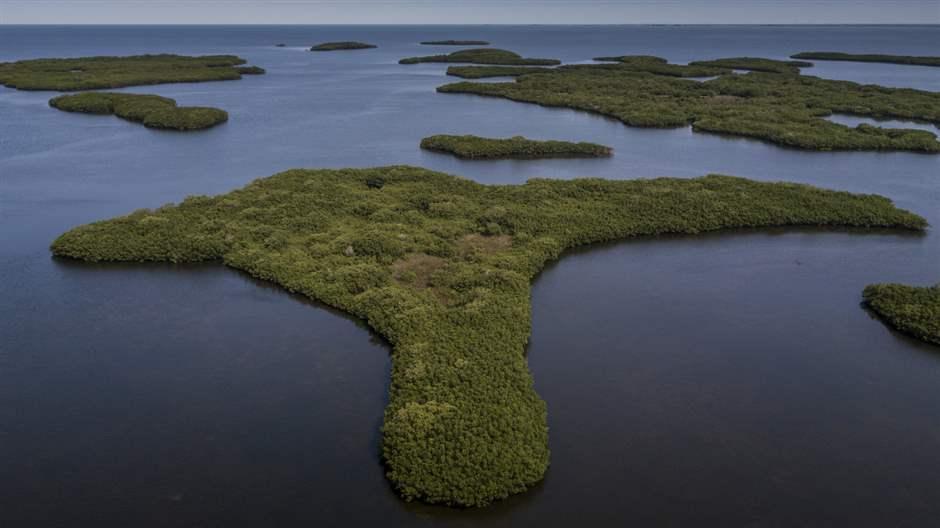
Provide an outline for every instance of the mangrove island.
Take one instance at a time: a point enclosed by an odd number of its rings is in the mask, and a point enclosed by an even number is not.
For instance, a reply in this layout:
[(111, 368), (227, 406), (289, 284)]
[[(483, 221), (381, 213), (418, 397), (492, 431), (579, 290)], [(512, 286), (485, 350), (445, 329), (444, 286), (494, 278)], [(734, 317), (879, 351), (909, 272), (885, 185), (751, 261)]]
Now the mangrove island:
[(808, 68), (813, 66), (813, 63), (802, 61), (784, 61), (772, 59), (749, 57), (734, 57), (703, 61), (694, 61), (689, 63), (690, 66), (701, 66), (731, 69), (773, 73), (794, 74), (799, 74), (801, 68)]
[(530, 73), (545, 72), (549, 72), (555, 68), (527, 66), (450, 66), (446, 71), (447, 75), (471, 79), (475, 79), (491, 77), (512, 77)]
[(245, 60), (234, 55), (186, 56), (162, 54), (156, 55), (83, 57), (67, 59), (34, 59), (0, 64), (0, 84), (22, 90), (41, 90), (74, 91), (172, 83), (236, 80), (245, 74), (262, 74), (265, 70), (255, 67), (244, 67)]
[(489, 45), (490, 42), (482, 40), (439, 40), (437, 41), (424, 41), (419, 44), (424, 45), (453, 46), (485, 45)]
[[(677, 72), (656, 73), (667, 64), (646, 56), (637, 59), (621, 58), (614, 64), (583, 64), (539, 69), (530, 73), (511, 71), (504, 74), (517, 76), (514, 82), (489, 83), (459, 82), (438, 87), (438, 92), (490, 96), (553, 107), (563, 107), (587, 111), (615, 118), (630, 126), (651, 127), (691, 127), (695, 131), (754, 138), (785, 146), (811, 150), (902, 150), (929, 153), (940, 153), (940, 142), (935, 134), (924, 130), (882, 128), (864, 124), (853, 128), (825, 120), (833, 113), (843, 113), (882, 119), (896, 119), (940, 123), (940, 93), (909, 89), (891, 88), (801, 75), (792, 64), (781, 72), (754, 71), (746, 74), (727, 74), (702, 82), (677, 78)], [(675, 68), (714, 68), (716, 64), (741, 66), (743, 58), (732, 62), (712, 61), (685, 66), (671, 65)], [(766, 60), (746, 59), (751, 68), (767, 66)], [(465, 68), (451, 73), (469, 77), (475, 76), (472, 69)], [(495, 74), (495, 69), (480, 71), (480, 76)]]
[(863, 297), (865, 304), (885, 322), (890, 326), (902, 332), (927, 342), (940, 345), (940, 284), (927, 287), (918, 287), (899, 284), (876, 284), (867, 286), (864, 290)]
[(898, 64), (905, 65), (932, 66), (936, 67), (940, 66), (940, 57), (936, 56), (911, 56), (879, 54), (853, 54), (837, 52), (801, 52), (791, 56), (790, 58), (815, 60), (861, 62)]
[(328, 42), (315, 45), (310, 48), (310, 51), (329, 51), (352, 50), (356, 50), (377, 48), (376, 45), (361, 42), (349, 41), (343, 41), (339, 42)]
[(552, 140), (544, 141), (533, 140), (520, 136), (509, 138), (488, 138), (471, 135), (436, 135), (423, 138), (419, 146), (423, 149), (448, 153), (460, 158), (471, 159), (495, 159), (518, 158), (523, 159), (577, 157), (608, 157), (612, 155), (612, 149), (606, 146), (587, 142), (572, 142)]
[[(592, 60), (604, 62), (615, 62), (620, 64), (610, 66), (604, 65), (586, 65), (592, 68), (609, 68), (617, 70), (621, 66), (632, 71), (641, 71), (659, 75), (675, 77), (709, 77), (732, 73), (731, 68), (708, 65), (689, 65), (669, 64), (667, 60), (659, 57), (653, 56), (637, 55), (639, 56), (619, 56), (597, 57)], [(572, 65), (567, 68), (577, 68), (584, 65)]]
[(826, 190), (793, 183), (766, 183), (716, 174), (694, 179), (605, 180), (596, 178), (568, 180), (533, 179), (522, 185), (488, 185), (415, 167), (395, 166), (369, 169), (293, 170), (255, 181), (241, 189), (216, 197), (192, 196), (178, 204), (76, 227), (60, 236), (50, 246), (56, 256), (95, 262), (184, 262), (217, 261), (360, 317), (388, 340), (393, 350), (389, 399), (382, 429), (382, 453), (390, 480), (403, 498), (474, 507), (526, 490), (544, 477), (549, 461), (546, 405), (535, 391), (524, 353), (531, 329), (530, 285), (537, 272), (569, 248), (598, 242), (671, 234), (691, 235), (724, 229), (779, 226), (874, 227), (921, 231), (927, 226), (924, 218), (897, 208), (887, 198)]
[(229, 116), (225, 111), (210, 107), (179, 107), (173, 99), (152, 95), (98, 92), (59, 96), (48, 101), (50, 106), (63, 111), (96, 114), (112, 114), (127, 120), (140, 123), (147, 127), (183, 131), (205, 129), (227, 121)]
[(451, 54), (404, 58), (400, 60), (399, 64), (436, 63), (460, 63), (506, 65), (513, 65), (520, 66), (524, 65), (541, 66), (559, 65), (561, 61), (554, 59), (524, 58), (513, 52), (505, 50), (492, 48), (481, 48), (456, 51)]

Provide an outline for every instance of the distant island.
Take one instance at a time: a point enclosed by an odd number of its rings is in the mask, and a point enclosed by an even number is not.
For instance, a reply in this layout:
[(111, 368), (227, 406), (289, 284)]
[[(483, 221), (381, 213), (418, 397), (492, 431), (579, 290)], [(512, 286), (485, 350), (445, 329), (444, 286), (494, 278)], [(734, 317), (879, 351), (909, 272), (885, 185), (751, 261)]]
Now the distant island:
[(491, 42), (480, 40), (440, 40), (436, 41), (424, 41), (419, 44), (426, 45), (453, 46), (483, 45), (489, 45)]
[(612, 65), (570, 65), (565, 68), (572, 69), (590, 68), (595, 69), (608, 69), (616, 71), (627, 69), (631, 71), (644, 72), (673, 77), (710, 77), (733, 73), (730, 67), (700, 64), (701, 65), (689, 65), (669, 64), (667, 60), (661, 57), (642, 55), (631, 56), (617, 56), (597, 57), (592, 60), (603, 62), (615, 62), (620, 64)]
[(339, 42), (328, 42), (315, 45), (310, 48), (310, 51), (329, 51), (352, 50), (356, 50), (377, 48), (376, 45), (361, 42), (349, 41), (343, 41)]
[(225, 111), (210, 107), (178, 107), (173, 99), (151, 95), (99, 92), (92, 92), (79, 94), (58, 96), (49, 101), (49, 105), (62, 111), (96, 114), (112, 114), (124, 119), (142, 124), (146, 127), (182, 131), (205, 129), (227, 121), (229, 116)]
[(801, 52), (791, 56), (791, 58), (801, 59), (835, 61), (865, 62), (874, 63), (886, 63), (908, 65), (927, 66), (940, 67), (940, 57), (936, 56), (913, 56), (897, 55), (875, 54), (853, 54), (837, 52)]
[(940, 284), (928, 287), (917, 287), (898, 284), (875, 284), (866, 287), (863, 293), (864, 303), (875, 312), (884, 322), (902, 332), (927, 342), (940, 345)]
[(689, 62), (690, 66), (703, 66), (773, 73), (799, 74), (801, 68), (808, 68), (813, 66), (813, 63), (802, 61), (784, 61), (772, 59), (749, 57), (736, 57), (732, 58), (725, 58), (713, 60)]
[[(649, 127), (691, 127), (695, 131), (760, 139), (783, 146), (811, 150), (900, 150), (940, 154), (940, 142), (935, 134), (926, 130), (885, 128), (864, 124), (852, 128), (824, 119), (834, 113), (844, 113), (880, 119), (897, 119), (940, 124), (940, 93), (910, 89), (887, 88), (801, 75), (796, 63), (755, 58), (737, 58), (698, 62), (687, 65), (671, 65), (656, 56), (616, 57), (617, 63), (567, 65), (556, 68), (541, 68), (528, 72), (490, 67), (477, 71), (471, 67), (449, 70), (450, 74), (471, 78), (498, 75), (516, 75), (516, 82), (486, 83), (460, 82), (437, 87), (440, 93), (475, 94), (549, 106), (579, 109), (615, 118), (630, 126)], [(680, 78), (705, 72), (727, 72), (703, 83)], [(731, 67), (760, 70), (741, 75), (730, 74)]]
[(526, 74), (551, 72), (556, 68), (527, 66), (450, 66), (446, 71), (447, 75), (470, 79), (475, 79), (493, 77), (512, 77)]
[(98, 262), (220, 262), (362, 318), (393, 346), (389, 398), (381, 431), (386, 475), (402, 497), (458, 506), (481, 506), (529, 488), (542, 479), (549, 465), (549, 435), (545, 402), (536, 394), (524, 352), (531, 332), (531, 281), (540, 271), (570, 248), (598, 242), (676, 234), (692, 235), (725, 229), (788, 226), (883, 228), (922, 231), (927, 221), (881, 197), (825, 190), (794, 183), (767, 183), (716, 174), (699, 178), (531, 180), (521, 185), (488, 185), (415, 167), (395, 166), (370, 169), (289, 170), (217, 197), (193, 196), (178, 204), (76, 227), (57, 238), (50, 247), (55, 256)]
[(492, 48), (481, 48), (457, 51), (446, 55), (439, 55), (405, 58), (400, 60), (399, 64), (436, 63), (462, 63), (508, 65), (556, 65), (562, 62), (555, 59), (524, 58), (514, 52)]
[(163, 54), (161, 55), (107, 56), (60, 59), (34, 59), (0, 64), (0, 84), (22, 90), (40, 90), (75, 91), (173, 83), (237, 80), (246, 74), (264, 74), (263, 68), (242, 66), (247, 61), (234, 55), (186, 56)]
[(612, 148), (588, 142), (546, 141), (533, 140), (520, 136), (505, 139), (480, 137), (473, 135), (435, 135), (423, 139), (420, 144), (421, 149), (449, 153), (461, 158), (470, 159), (496, 159), (517, 158), (526, 159), (568, 157), (608, 157), (612, 155)]

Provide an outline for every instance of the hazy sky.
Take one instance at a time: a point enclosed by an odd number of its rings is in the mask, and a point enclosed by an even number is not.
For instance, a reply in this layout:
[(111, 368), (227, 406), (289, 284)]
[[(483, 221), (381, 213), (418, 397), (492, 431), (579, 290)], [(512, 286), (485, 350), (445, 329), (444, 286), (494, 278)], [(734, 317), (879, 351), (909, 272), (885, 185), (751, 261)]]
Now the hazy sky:
[(940, 23), (940, 0), (580, 0), (238, 0), (0, 0), (0, 24), (129, 23), (169, 24), (173, 23), (312, 24), (357, 23), (381, 24), (412, 23), (419, 24), (448, 23), (456, 24), (507, 23), (780, 23)]

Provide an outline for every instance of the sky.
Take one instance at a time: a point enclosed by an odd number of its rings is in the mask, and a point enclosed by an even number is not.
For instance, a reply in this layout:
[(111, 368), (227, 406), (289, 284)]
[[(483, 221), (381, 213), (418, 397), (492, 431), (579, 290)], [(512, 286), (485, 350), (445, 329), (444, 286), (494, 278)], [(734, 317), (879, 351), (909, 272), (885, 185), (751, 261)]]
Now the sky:
[(940, 24), (940, 0), (494, 0), (212, 0), (198, 1), (176, 0), (0, 0), (0, 24), (597, 24), (700, 24), (903, 23)]

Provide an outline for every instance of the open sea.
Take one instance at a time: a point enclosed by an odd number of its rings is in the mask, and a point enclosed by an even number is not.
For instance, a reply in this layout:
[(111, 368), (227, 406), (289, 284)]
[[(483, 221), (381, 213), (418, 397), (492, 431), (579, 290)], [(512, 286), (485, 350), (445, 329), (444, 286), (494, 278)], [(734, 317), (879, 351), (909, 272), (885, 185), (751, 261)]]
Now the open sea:
[[(534, 489), (484, 509), (460, 510), (402, 502), (385, 479), (378, 446), (390, 368), (389, 345), (353, 318), (216, 264), (184, 265), (83, 264), (52, 258), (47, 247), (55, 237), (74, 226), (204, 194), (223, 193), (286, 169), (412, 164), (491, 183), (521, 183), (530, 178), (698, 176), (714, 172), (883, 195), (940, 227), (940, 155), (856, 152), (805, 152), (747, 139), (694, 133), (689, 129), (636, 129), (597, 115), (468, 95), (438, 94), (434, 88), (449, 81), (444, 64), (398, 65), (402, 57), (454, 50), (417, 45), (424, 39), (483, 39), (526, 56), (585, 62), (598, 55), (652, 54), (677, 62), (742, 55), (781, 59), (800, 51), (937, 55), (940, 26), (0, 26), (0, 60), (151, 53), (236, 54), (268, 71), (239, 81), (133, 87), (122, 91), (173, 97), (182, 105), (214, 105), (230, 112), (230, 122), (204, 132), (160, 132), (112, 117), (64, 113), (46, 105), (55, 92), (26, 92), (0, 87), (0, 527), (9, 528), (97, 527), (514, 526), (927, 527), (940, 520), (940, 349), (897, 334), (860, 307), (862, 287), (875, 281), (927, 285), (940, 282), (940, 235), (936, 226), (926, 234), (762, 230), (632, 241), (592, 247), (568, 254), (536, 278), (533, 294), (533, 333), (527, 354), (538, 392), (548, 402), (552, 459), (547, 478)], [(418, 149), (421, 137), (445, 133), (593, 141), (615, 148), (610, 159), (472, 162)], [(808, 75), (940, 92), (940, 68), (819, 61)], [(309, 45), (331, 40), (363, 40), (380, 46), (373, 50), (310, 54)]]

